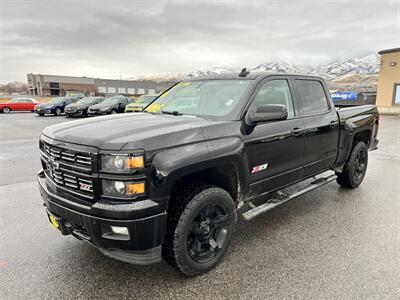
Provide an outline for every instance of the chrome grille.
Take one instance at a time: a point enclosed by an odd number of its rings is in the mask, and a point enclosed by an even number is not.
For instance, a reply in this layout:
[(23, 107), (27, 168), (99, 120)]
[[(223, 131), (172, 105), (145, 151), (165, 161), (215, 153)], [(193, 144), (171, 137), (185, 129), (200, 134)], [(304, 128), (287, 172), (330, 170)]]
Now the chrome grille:
[(75, 175), (72, 173), (65, 170), (57, 170), (53, 169), (49, 166), (46, 171), (49, 177), (58, 185), (73, 189), (84, 193), (89, 195), (93, 193), (93, 187), (92, 180), (83, 178)]
[(43, 163), (43, 167), (47, 176), (54, 184), (82, 197), (93, 199), (92, 163), (92, 156), (95, 160), (95, 154), (60, 147), (52, 145), (41, 140), (40, 142), (41, 156)]
[[(80, 170), (79, 166), (86, 167), (91, 166), (92, 162), (92, 158), (90, 153), (78, 152), (69, 149), (65, 149), (50, 145), (46, 143), (43, 143), (43, 147), (42, 151), (48, 156), (62, 163), (63, 162), (72, 166), (77, 166)], [(87, 170), (90, 171), (90, 169)]]

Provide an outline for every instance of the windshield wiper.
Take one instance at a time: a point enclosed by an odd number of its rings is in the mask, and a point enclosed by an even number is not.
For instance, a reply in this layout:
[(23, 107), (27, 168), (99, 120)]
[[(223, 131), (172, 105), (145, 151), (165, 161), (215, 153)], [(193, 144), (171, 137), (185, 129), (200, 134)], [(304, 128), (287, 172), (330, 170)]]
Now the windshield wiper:
[(178, 111), (174, 110), (172, 111), (162, 110), (161, 113), (166, 114), (168, 114), (177, 116), (184, 115)]

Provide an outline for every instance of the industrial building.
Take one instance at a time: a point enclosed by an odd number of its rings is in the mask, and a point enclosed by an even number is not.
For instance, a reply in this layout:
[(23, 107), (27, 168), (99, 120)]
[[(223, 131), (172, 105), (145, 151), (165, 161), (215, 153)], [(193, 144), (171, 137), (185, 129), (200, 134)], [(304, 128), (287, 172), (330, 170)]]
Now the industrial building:
[(377, 99), (376, 104), (378, 108), (381, 113), (394, 114), (400, 114), (400, 48), (394, 48), (392, 49), (383, 50), (378, 52), (381, 56), (381, 61), (379, 75), (378, 80), (377, 95)]
[(164, 90), (172, 84), (168, 83), (161, 84), (154, 81), (142, 80), (122, 80), (104, 79), (85, 77), (64, 76), (56, 75), (45, 75), (28, 73), (27, 75), (29, 91), (29, 94), (43, 96), (63, 96), (70, 92), (81, 92), (88, 96), (95, 95), (104, 95), (121, 94), (129, 96), (137, 96), (145, 94), (154, 94)]

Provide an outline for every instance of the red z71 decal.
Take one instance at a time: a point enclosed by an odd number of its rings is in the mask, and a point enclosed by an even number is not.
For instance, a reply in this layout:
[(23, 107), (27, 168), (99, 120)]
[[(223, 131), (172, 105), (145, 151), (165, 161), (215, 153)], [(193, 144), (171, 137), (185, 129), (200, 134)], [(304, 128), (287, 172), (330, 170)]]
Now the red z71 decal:
[(267, 169), (268, 165), (268, 163), (265, 164), (253, 167), (252, 172), (250, 173), (254, 174), (256, 173), (264, 170)]

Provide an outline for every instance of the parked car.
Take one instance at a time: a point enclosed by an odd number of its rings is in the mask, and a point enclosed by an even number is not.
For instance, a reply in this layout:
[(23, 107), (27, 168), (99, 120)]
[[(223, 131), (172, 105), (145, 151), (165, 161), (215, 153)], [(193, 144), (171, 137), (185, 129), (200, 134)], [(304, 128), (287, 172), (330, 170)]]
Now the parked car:
[[(64, 235), (72, 235), (79, 239), (90, 242), (106, 255), (115, 259), (135, 264), (147, 264), (159, 262), (162, 258), (188, 276), (198, 275), (209, 270), (221, 261), (234, 235), (239, 207), (243, 219), (248, 221), (300, 195), (333, 181), (346, 188), (356, 189), (363, 181), (368, 166), (368, 150), (376, 150), (378, 142), (379, 114), (374, 104), (347, 108), (335, 108), (323, 79), (316, 76), (280, 74), (249, 74), (245, 70), (239, 74), (230, 74), (194, 79), (176, 85), (157, 99), (141, 113), (129, 114), (116, 118), (107, 116), (100, 120), (89, 119), (72, 126), (69, 122), (44, 128), (39, 144), (43, 169), (38, 174), (39, 187), (49, 221)], [(188, 99), (187, 105), (177, 104), (176, 99)], [(159, 107), (159, 111), (147, 112), (153, 104)], [(324, 198), (328, 201), (330, 189), (326, 189)]]
[(83, 92), (71, 91), (66, 91), (65, 94), (66, 97), (71, 97), (80, 99), (85, 97), (85, 94)]
[(131, 103), (133, 100), (130, 98), (123, 96), (114, 96), (112, 97), (106, 98), (105, 100), (98, 104), (89, 107), (88, 112), (88, 116), (103, 115), (110, 114), (123, 113), (127, 104)]
[(70, 104), (65, 107), (65, 114), (67, 117), (80, 116), (87, 116), (87, 112), (89, 107), (100, 103), (104, 100), (104, 97), (86, 97), (81, 99), (74, 103)]
[(0, 103), (0, 112), (7, 113), (11, 111), (31, 111), (33, 112), (35, 107), (39, 102), (34, 99), (30, 98), (16, 98), (4, 103)]
[(143, 110), (143, 109), (155, 99), (159, 96), (157, 95), (142, 95), (132, 103), (128, 104), (125, 109), (125, 112), (139, 112)]
[(36, 105), (35, 110), (36, 113), (40, 116), (42, 116), (46, 114), (53, 114), (57, 116), (61, 116), (66, 106), (79, 100), (77, 99), (79, 98), (71, 97), (55, 97), (48, 103), (44, 103)]

